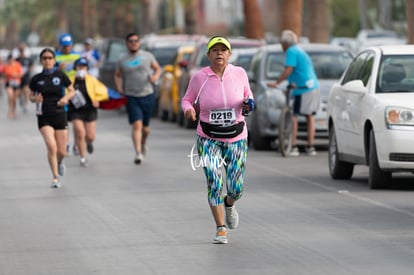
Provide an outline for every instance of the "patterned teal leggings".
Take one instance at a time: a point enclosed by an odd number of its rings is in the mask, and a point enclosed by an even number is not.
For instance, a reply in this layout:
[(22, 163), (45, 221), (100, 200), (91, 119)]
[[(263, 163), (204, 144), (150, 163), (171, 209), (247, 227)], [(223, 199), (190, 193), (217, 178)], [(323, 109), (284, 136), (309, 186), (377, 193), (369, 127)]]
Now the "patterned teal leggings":
[(240, 199), (242, 195), (245, 170), (245, 166), (247, 155), (247, 140), (242, 140), (232, 143), (227, 143), (197, 136), (197, 148), (199, 157), (203, 165), (203, 169), (207, 180), (208, 190), (208, 201), (211, 206), (217, 206), (223, 203), (222, 191), (223, 187), (223, 181), (222, 170), (224, 169), (226, 173), (226, 180), (227, 196), (235, 200)]

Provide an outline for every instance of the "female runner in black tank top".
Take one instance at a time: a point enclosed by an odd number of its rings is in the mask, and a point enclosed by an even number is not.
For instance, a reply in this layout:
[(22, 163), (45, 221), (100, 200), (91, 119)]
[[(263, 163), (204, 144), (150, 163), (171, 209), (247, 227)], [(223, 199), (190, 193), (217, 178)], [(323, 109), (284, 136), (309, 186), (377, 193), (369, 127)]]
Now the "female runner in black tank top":
[(30, 100), (36, 103), (36, 108), (39, 132), (40, 131), (47, 147), (48, 160), (53, 176), (51, 188), (56, 188), (60, 187), (60, 183), (59, 176), (63, 176), (65, 168), (63, 164), (63, 160), (66, 154), (67, 134), (68, 129), (67, 114), (66, 106), (75, 94), (74, 88), (66, 74), (59, 70), (55, 66), (55, 54), (53, 50), (49, 48), (45, 48), (41, 52), (39, 56), (43, 67), (43, 71), (32, 78), (30, 82)]

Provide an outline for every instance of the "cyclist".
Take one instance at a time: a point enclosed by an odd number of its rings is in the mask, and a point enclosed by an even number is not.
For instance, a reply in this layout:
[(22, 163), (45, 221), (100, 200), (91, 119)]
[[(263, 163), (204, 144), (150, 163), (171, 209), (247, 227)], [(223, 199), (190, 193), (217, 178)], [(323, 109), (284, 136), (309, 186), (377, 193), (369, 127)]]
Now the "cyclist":
[(316, 155), (316, 151), (314, 147), (315, 125), (315, 121), (314, 116), (319, 108), (320, 104), (320, 98), (319, 83), (310, 56), (302, 49), (297, 44), (298, 39), (296, 34), (290, 30), (284, 30), (282, 32), (280, 41), (284, 52), (286, 53), (285, 68), (279, 78), (274, 82), (267, 85), (274, 88), (276, 88), (283, 81), (287, 79), (289, 83), (297, 87), (292, 90), (292, 95), (294, 99), (292, 123), (292, 149), (290, 153), (291, 156), (299, 156), (299, 151), (297, 145), (297, 141), (298, 123), (297, 116), (302, 115), (306, 116), (307, 122), (307, 127), (308, 135), (307, 139), (308, 145), (306, 148), (307, 155)]

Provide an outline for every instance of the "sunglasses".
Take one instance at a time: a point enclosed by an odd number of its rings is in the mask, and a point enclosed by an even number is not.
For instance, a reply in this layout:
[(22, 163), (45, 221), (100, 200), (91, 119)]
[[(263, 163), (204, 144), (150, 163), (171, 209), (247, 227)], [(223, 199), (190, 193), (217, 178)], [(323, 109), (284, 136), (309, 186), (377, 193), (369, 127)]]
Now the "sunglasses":
[(128, 40), (128, 43), (137, 43), (141, 40), (137, 39), (132, 39)]
[(52, 56), (44, 56), (43, 55), (42, 60), (51, 60), (55, 58)]

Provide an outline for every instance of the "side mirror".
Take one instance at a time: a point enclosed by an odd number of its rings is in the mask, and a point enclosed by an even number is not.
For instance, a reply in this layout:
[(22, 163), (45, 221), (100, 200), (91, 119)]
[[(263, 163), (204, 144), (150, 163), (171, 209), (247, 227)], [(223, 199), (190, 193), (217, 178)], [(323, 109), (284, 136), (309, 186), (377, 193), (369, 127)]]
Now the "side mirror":
[(345, 90), (348, 92), (359, 94), (366, 94), (368, 91), (368, 89), (366, 88), (361, 80), (353, 80), (348, 82), (343, 85), (344, 90)]

